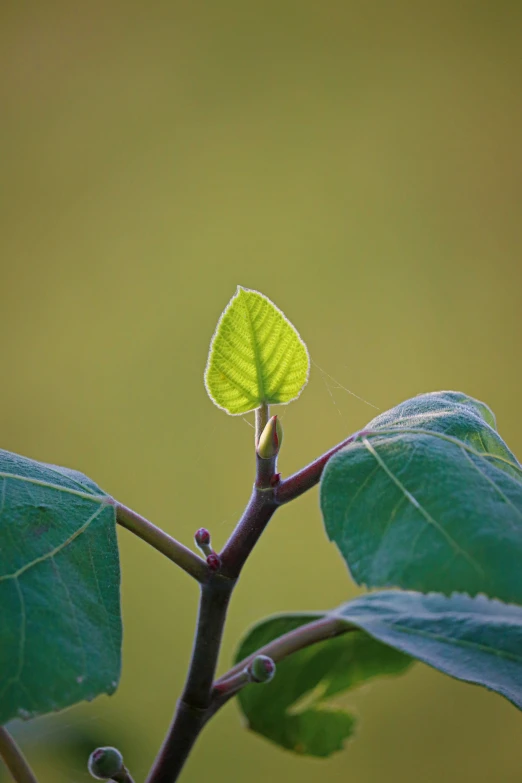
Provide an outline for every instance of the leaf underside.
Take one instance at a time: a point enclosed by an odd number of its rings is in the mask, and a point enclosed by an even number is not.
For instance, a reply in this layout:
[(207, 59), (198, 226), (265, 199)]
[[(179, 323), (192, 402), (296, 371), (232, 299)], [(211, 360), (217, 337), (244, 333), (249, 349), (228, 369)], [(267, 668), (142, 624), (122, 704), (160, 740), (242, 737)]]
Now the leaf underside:
[(321, 484), (321, 507), (328, 536), (338, 547), (356, 582), (371, 587), (397, 587), (425, 592), (485, 594), (507, 602), (522, 603), (522, 469), (514, 456), (496, 432), (493, 413), (483, 404), (455, 392), (442, 392), (419, 396), (374, 419), (352, 444), (332, 458), (325, 469)]
[[(399, 674), (412, 663), (409, 657), (373, 639), (365, 633), (357, 631), (315, 645), (298, 652), (278, 663), (274, 681), (261, 685), (247, 685), (238, 695), (239, 704), (246, 718), (250, 729), (286, 749), (302, 755), (326, 757), (342, 749), (345, 741), (354, 733), (356, 718), (344, 709), (332, 702), (332, 698), (382, 674)], [(238, 649), (236, 660), (242, 660), (271, 640), (325, 615), (277, 615), (264, 621), (251, 630)]]
[(119, 681), (122, 633), (120, 607), (120, 572), (115, 526), (115, 510), (108, 497), (89, 479), (78, 472), (41, 463), (4, 451), (0, 452), (0, 725), (15, 717), (27, 718), (66, 707), (83, 700), (114, 691)]
[(332, 708), (329, 699), (380, 675), (397, 674), (407, 669), (414, 658), (459, 680), (483, 686), (502, 695), (522, 710), (522, 607), (506, 604), (480, 596), (428, 594), (392, 590), (361, 596), (329, 613), (275, 616), (262, 621), (250, 631), (238, 650), (235, 661), (242, 660), (276, 637), (330, 614), (346, 622), (348, 633), (314, 645), (292, 655), (278, 664), (274, 680), (267, 684), (246, 686), (238, 695), (238, 701), (250, 729), (286, 749), (302, 754), (325, 757), (341, 749), (344, 742), (353, 733), (355, 722), (353, 716), (343, 710)]
[(522, 607), (508, 604), (482, 596), (427, 594), (395, 590), (370, 594), (359, 597), (336, 610), (335, 614), (364, 630), (375, 638), (457, 679), (482, 686), (505, 697), (522, 710)]
[(279, 309), (265, 296), (255, 291), (238, 287), (237, 292), (221, 316), (212, 339), (205, 374), (205, 383), (208, 394), (216, 405), (233, 415), (243, 414), (265, 404), (278, 404), (287, 403), (297, 398), (307, 382), (309, 370), (309, 358), (306, 346), (293, 326)]

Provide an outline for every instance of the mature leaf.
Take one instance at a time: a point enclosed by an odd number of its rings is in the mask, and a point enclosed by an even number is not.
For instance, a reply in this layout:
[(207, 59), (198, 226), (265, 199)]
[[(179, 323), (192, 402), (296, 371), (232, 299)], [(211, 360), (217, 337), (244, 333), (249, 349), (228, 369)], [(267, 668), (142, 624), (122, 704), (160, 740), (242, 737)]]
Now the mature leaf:
[(298, 397), (307, 382), (309, 370), (309, 358), (306, 346), (293, 326), (279, 309), (265, 296), (255, 291), (238, 286), (238, 290), (221, 316), (212, 339), (205, 375), (205, 382), (208, 394), (216, 405), (233, 415), (243, 414), (264, 404), (276, 404), (287, 403)]
[(487, 406), (457, 393), (443, 392), (419, 396), (374, 419), (353, 443), (331, 459), (324, 473), (321, 486), (321, 506), (328, 535), (338, 546), (356, 582), (373, 587), (398, 587), (426, 592), (485, 594), (509, 602), (522, 603), (522, 469), (494, 428), (494, 418)]
[(503, 603), (481, 596), (453, 595), (449, 597), (434, 593), (428, 594), (400, 591), (387, 591), (361, 596), (339, 608), (334, 614), (342, 617), (349, 623), (363, 629), (373, 637), (457, 679), (483, 686), (504, 696), (522, 710), (522, 607)]
[(327, 756), (342, 748), (343, 743), (354, 731), (355, 719), (350, 713), (329, 707), (328, 699), (380, 675), (399, 674), (417, 659), (457, 679), (481, 686), (501, 694), (522, 710), (522, 607), (503, 603), (481, 596), (426, 594), (396, 590), (363, 595), (328, 613), (281, 615), (264, 620), (252, 629), (239, 647), (235, 661), (243, 660), (277, 637), (322, 618), (331, 617), (343, 620), (349, 632), (303, 649), (278, 663), (275, 677), (269, 684), (250, 684), (238, 693), (238, 700), (250, 729), (289, 750), (315, 756)]
[(14, 717), (26, 718), (63, 708), (105, 692), (113, 693), (119, 680), (122, 636), (119, 595), (120, 573), (115, 528), (115, 510), (108, 497), (89, 479), (78, 472), (41, 463), (4, 451), (0, 452), (0, 725)]
[[(246, 686), (239, 694), (238, 699), (250, 729), (279, 745), (300, 754), (322, 757), (328, 756), (342, 748), (345, 740), (353, 734), (356, 720), (353, 715), (329, 703), (332, 697), (357, 686), (379, 675), (399, 674), (411, 664), (410, 658), (375, 640), (363, 632), (357, 631), (307, 647), (278, 663), (275, 677), (270, 683)], [(323, 616), (318, 614), (278, 615), (265, 620), (251, 630), (240, 646), (236, 658), (241, 660), (275, 638)]]

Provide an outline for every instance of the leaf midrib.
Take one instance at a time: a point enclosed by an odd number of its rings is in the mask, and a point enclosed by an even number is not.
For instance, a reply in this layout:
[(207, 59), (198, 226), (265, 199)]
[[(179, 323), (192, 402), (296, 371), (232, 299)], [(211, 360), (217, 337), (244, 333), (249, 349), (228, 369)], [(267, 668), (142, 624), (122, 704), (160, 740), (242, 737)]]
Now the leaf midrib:
[(107, 495), (102, 494), (98, 495), (85, 491), (81, 491), (42, 480), (0, 471), (0, 479), (10, 479), (19, 481), (70, 494), (93, 502), (104, 503), (109, 503), (113, 500)]
[(362, 438), (362, 443), (374, 458), (385, 473), (398, 488), (413, 507), (419, 511), (426, 521), (434, 527), (446, 540), (454, 550), (457, 553), (464, 557), (481, 576), (485, 576), (483, 569), (477, 561), (458, 544), (455, 540), (436, 519), (432, 516), (406, 487), (402, 483), (388, 466), (366, 438)]
[(262, 368), (260, 350), (256, 337), (249, 309), (246, 301), (246, 297), (242, 297), (243, 308), (246, 315), (247, 328), (248, 328), (250, 334), (256, 368), (259, 397), (259, 402), (262, 403), (265, 401), (265, 391), (262, 373)]

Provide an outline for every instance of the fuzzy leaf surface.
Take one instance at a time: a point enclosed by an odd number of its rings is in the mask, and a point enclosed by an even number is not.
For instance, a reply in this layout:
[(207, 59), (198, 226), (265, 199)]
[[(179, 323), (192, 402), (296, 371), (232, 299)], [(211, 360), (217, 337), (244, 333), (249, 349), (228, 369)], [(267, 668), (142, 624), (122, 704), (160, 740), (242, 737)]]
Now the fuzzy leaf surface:
[(522, 468), (496, 431), (493, 414), (484, 404), (456, 392), (442, 392), (419, 396), (402, 404), (373, 420), (352, 444), (333, 457), (326, 467), (321, 484), (321, 507), (328, 536), (338, 547), (356, 582), (371, 587), (397, 587), (425, 592), (486, 594), (509, 603), (522, 603)]
[(479, 596), (472, 598), (466, 595), (455, 594), (449, 597), (439, 594), (424, 594), (406, 591), (386, 591), (361, 596), (339, 608), (335, 614), (364, 630), (373, 637), (457, 679), (482, 686), (505, 697), (522, 710), (522, 607)]
[(27, 718), (64, 708), (83, 700), (114, 691), (119, 681), (121, 661), (120, 569), (115, 527), (115, 510), (108, 497), (90, 479), (75, 471), (41, 463), (4, 451), (0, 453), (0, 726), (15, 717)]
[(216, 405), (233, 415), (239, 415), (257, 408), (263, 404), (278, 404), (287, 403), (297, 398), (307, 382), (309, 370), (309, 358), (307, 349), (295, 328), (281, 311), (265, 296), (258, 292), (240, 287), (221, 316), (212, 339), (205, 375), (205, 383), (208, 394)]

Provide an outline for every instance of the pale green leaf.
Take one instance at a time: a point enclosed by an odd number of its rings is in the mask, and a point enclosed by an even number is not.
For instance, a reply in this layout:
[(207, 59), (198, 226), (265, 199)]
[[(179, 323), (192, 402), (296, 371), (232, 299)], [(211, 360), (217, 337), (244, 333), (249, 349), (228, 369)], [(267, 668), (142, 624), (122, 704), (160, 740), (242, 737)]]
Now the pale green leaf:
[(69, 706), (79, 701), (115, 691), (120, 676), (121, 656), (120, 572), (115, 526), (115, 509), (110, 499), (90, 479), (75, 471), (44, 464), (4, 451), (0, 453), (0, 725), (15, 717), (27, 718)]
[(243, 414), (265, 404), (280, 404), (287, 403), (297, 398), (308, 380), (309, 360), (307, 348), (296, 330), (281, 311), (265, 296), (255, 291), (238, 286), (238, 290), (221, 316), (212, 339), (205, 375), (205, 382), (208, 394), (216, 405), (233, 415)]

